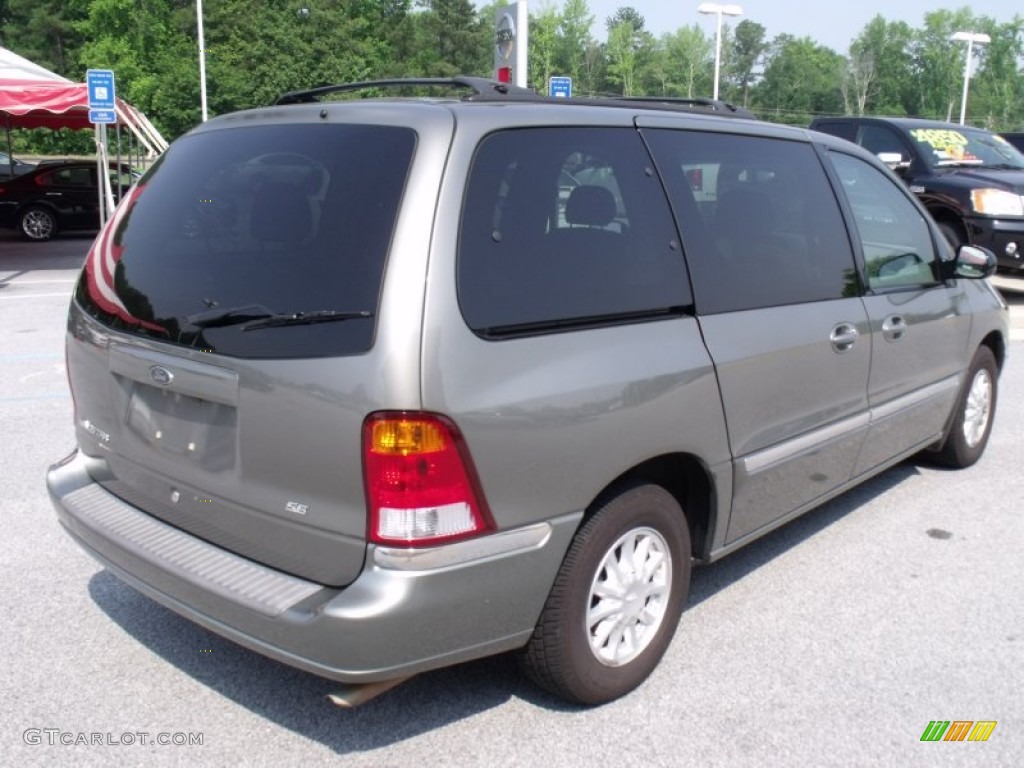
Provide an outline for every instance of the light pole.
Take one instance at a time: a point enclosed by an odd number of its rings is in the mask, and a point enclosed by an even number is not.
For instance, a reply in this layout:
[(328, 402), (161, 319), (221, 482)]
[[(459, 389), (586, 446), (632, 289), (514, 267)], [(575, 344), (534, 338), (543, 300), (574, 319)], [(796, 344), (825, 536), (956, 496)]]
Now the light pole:
[(713, 98), (717, 101), (719, 94), (719, 80), (720, 68), (722, 15), (738, 16), (743, 13), (742, 8), (734, 4), (702, 3), (698, 6), (698, 12), (702, 14), (713, 14), (717, 16), (716, 27), (715, 64), (713, 90)]
[(206, 85), (205, 50), (203, 19), (202, 0), (196, 0), (197, 12), (197, 24), (199, 55), (200, 83), (201, 111), (202, 121), (205, 122), (208, 118)]
[(965, 118), (969, 84), (972, 49), (974, 43), (983, 44), (987, 44), (991, 42), (990, 36), (983, 33), (978, 33), (959, 31), (950, 36), (950, 41), (966, 41), (967, 43), (964, 73), (964, 80), (961, 109), (960, 114), (960, 125), (965, 125)]

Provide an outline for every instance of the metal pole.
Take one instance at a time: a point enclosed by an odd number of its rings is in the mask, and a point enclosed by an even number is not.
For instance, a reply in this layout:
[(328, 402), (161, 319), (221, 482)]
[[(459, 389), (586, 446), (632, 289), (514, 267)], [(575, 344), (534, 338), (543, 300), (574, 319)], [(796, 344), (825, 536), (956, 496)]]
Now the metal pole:
[(716, 29), (715, 70), (714, 68), (713, 99), (718, 101), (719, 95), (720, 59), (721, 49), (722, 10), (718, 9), (716, 16), (717, 20)]
[(201, 112), (203, 122), (207, 121), (208, 116), (206, 82), (205, 51), (205, 47), (203, 21), (202, 0), (196, 0), (197, 10), (198, 43), (199, 49)]
[(116, 168), (114, 177), (117, 181), (117, 186), (115, 192), (118, 205), (121, 199), (121, 186), (120, 182), (121, 174), (121, 131), (120, 122), (115, 124), (116, 146)]
[(101, 227), (106, 223), (105, 200), (103, 181), (103, 168), (104, 160), (103, 143), (105, 139), (105, 124), (98, 123), (94, 126), (96, 147), (96, 159), (98, 206)]
[(970, 73), (970, 65), (973, 40), (969, 38), (967, 42), (965, 65), (964, 83), (963, 87), (962, 100), (960, 115), (960, 125), (965, 125), (965, 119)]
[(529, 36), (529, 20), (527, 0), (517, 0), (516, 9), (516, 33), (517, 37), (515, 59), (515, 85), (524, 88), (528, 86), (528, 58)]
[(7, 113), (5, 123), (6, 128), (7, 150), (9, 165), (9, 173), (12, 179), (14, 178), (14, 161), (12, 151), (12, 142), (10, 130), (10, 115)]

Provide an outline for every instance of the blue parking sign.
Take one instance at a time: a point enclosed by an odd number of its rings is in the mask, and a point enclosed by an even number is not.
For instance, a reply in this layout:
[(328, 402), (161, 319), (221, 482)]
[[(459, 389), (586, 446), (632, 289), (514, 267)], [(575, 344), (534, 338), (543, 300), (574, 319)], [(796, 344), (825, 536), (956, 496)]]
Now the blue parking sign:
[(104, 70), (88, 69), (86, 75), (89, 106), (90, 110), (113, 110), (115, 106), (115, 87), (114, 74), (112, 70)]
[(552, 76), (549, 80), (549, 96), (556, 98), (570, 98), (572, 94), (572, 78), (565, 76)]

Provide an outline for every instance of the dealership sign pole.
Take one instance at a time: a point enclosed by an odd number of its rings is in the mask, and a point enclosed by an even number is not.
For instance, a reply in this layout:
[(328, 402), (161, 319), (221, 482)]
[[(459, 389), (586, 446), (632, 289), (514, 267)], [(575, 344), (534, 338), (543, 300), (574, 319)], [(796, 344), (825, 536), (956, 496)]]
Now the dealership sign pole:
[(497, 8), (496, 12), (495, 35), (494, 76), (496, 80), (522, 87), (527, 87), (528, 47), (528, 15), (527, 0), (518, 0), (515, 4)]

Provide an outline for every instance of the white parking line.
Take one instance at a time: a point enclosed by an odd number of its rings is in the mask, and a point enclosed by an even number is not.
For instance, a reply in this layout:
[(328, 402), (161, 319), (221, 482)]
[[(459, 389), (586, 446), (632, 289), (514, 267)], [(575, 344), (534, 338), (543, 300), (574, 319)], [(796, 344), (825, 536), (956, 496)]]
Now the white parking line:
[(68, 291), (69, 292), (51, 293), (34, 293), (18, 295), (9, 295), (11, 296), (0, 295), (0, 300), (7, 300), (22, 299), (46, 297), (70, 297), (72, 292)]
[(76, 282), (77, 278), (69, 279), (41, 280), (24, 280), (0, 278), (0, 285), (25, 285), (48, 284), (71, 284)]

